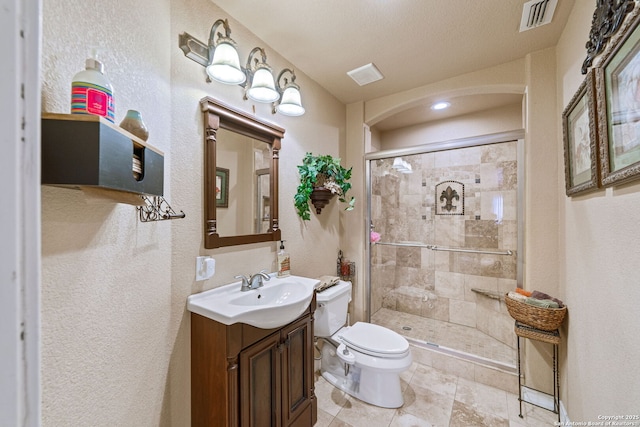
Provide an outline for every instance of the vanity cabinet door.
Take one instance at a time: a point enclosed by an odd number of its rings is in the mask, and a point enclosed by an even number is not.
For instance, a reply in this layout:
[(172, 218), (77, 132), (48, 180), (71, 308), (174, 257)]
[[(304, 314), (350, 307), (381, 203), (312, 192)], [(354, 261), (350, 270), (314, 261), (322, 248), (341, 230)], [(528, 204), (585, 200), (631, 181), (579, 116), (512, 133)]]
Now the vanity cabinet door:
[(313, 367), (313, 338), (312, 321), (310, 317), (306, 317), (282, 329), (283, 348), (282, 357), (282, 400), (283, 426), (310, 426), (314, 424), (317, 417), (314, 410), (315, 406)]
[(317, 404), (314, 393), (313, 354), (313, 317), (314, 301), (309, 311), (301, 317), (280, 329), (265, 330), (241, 324), (225, 325), (194, 313), (191, 317), (191, 383), (192, 427), (312, 427), (317, 421)]
[(277, 332), (240, 352), (240, 375), (241, 379), (240, 394), (240, 425), (244, 427), (278, 427), (282, 425), (280, 409), (281, 405), (281, 345), (280, 332)]

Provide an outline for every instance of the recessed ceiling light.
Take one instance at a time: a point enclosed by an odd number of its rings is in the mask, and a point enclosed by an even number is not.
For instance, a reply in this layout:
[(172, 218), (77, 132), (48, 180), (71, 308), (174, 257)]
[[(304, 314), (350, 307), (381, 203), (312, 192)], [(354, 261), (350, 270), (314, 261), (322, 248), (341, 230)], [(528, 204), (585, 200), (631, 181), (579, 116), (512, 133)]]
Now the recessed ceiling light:
[(432, 105), (431, 108), (431, 109), (436, 110), (440, 110), (448, 108), (451, 104), (448, 102), (441, 101), (443, 102), (438, 102)]

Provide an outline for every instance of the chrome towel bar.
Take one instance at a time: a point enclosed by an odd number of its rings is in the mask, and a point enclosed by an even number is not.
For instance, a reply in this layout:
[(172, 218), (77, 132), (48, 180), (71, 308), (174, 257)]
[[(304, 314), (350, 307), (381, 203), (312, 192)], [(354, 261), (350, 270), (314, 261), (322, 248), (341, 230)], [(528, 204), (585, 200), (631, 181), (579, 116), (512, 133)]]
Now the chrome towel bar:
[(494, 251), (479, 249), (457, 248), (446, 247), (429, 244), (418, 243), (414, 242), (376, 242), (375, 245), (397, 246), (402, 247), (413, 247), (424, 248), (436, 251), (462, 252), (467, 253), (475, 253), (484, 254), (499, 255), (512, 256), (513, 254), (512, 250), (500, 251)]

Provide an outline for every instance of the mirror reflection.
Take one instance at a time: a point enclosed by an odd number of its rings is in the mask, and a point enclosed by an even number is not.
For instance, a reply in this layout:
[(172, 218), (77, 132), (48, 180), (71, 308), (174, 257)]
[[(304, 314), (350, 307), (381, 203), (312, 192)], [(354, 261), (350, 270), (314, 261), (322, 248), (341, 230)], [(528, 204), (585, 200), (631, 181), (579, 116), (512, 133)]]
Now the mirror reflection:
[(216, 193), (216, 202), (219, 236), (226, 236), (263, 233), (268, 232), (270, 215), (269, 210), (270, 203), (269, 174), (271, 155), (270, 145), (262, 141), (224, 129), (219, 129), (217, 137), (218, 141), (217, 148)]
[(269, 195), (270, 176), (268, 167), (256, 170), (256, 188), (257, 192), (256, 197), (256, 224), (255, 233), (264, 233), (269, 230), (270, 218), (270, 193)]

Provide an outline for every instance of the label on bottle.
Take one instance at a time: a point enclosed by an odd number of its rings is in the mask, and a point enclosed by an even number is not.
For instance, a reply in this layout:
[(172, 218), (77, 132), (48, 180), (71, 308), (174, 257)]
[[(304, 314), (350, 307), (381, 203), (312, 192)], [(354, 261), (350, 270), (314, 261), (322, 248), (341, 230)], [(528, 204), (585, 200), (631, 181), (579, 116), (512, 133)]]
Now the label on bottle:
[(280, 267), (278, 273), (278, 277), (281, 277), (290, 275), (290, 260), (289, 256), (281, 256), (279, 257), (279, 261)]
[(110, 90), (101, 86), (85, 82), (72, 82), (71, 107), (71, 114), (91, 114), (104, 117), (113, 123), (115, 118), (115, 111), (112, 93)]

